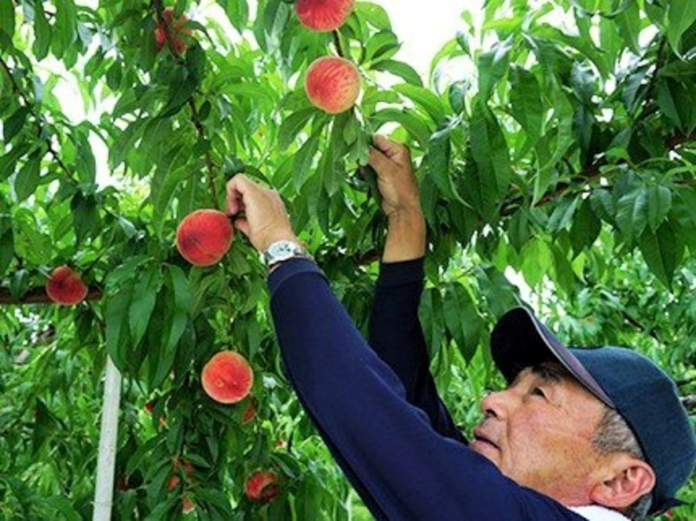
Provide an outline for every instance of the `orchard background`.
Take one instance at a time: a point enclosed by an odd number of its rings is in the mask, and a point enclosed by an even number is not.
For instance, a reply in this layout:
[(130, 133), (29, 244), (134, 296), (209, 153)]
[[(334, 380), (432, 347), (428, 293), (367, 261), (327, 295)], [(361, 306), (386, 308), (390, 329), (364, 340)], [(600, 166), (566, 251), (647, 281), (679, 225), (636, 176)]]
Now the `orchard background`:
[[(476, 422), (480, 397), (501, 385), (485, 348), (494, 320), (517, 302), (529, 302), (567, 343), (628, 345), (649, 355), (674, 375), (692, 413), (696, 410), (696, 66), (696, 1), (685, 0), (488, 0), (480, 18), (464, 11), (458, 32), (434, 57), (427, 79), (396, 56), (401, 43), (383, 7), (359, 1), (347, 23), (334, 33), (313, 33), (298, 22), (291, 0), (243, 0), (0, 0), (0, 429), (0, 519), (89, 519), (92, 514), (104, 368), (109, 355), (123, 374), (113, 519), (170, 519), (193, 507), (190, 519), (370, 520), (301, 410), (284, 375), (269, 318), (264, 269), (257, 255), (239, 233), (222, 261), (210, 267), (191, 267), (173, 246), (176, 226), (196, 208), (224, 208), (224, 183), (239, 171), (280, 190), (297, 228), (357, 324), (365, 331), (385, 227), (366, 155), (371, 134), (380, 130), (410, 145), (417, 165), (428, 229), (427, 285), (420, 308), (436, 379), (456, 419), (464, 426)], [(333, 117), (311, 106), (303, 88), (307, 68), (317, 57), (340, 54), (358, 65), (363, 91), (355, 108)], [(218, 405), (202, 391), (200, 373), (207, 360), (223, 349), (240, 352), (255, 371), (252, 394), (236, 405)], [(90, 286), (86, 301), (74, 306), (53, 306), (42, 289), (51, 270), (66, 263)], [(279, 493), (268, 502), (255, 502), (244, 495), (245, 481), (257, 469), (275, 472)], [(88, 118), (69, 118), (71, 100), (60, 95), (60, 84), (74, 82)], [(171, 6), (174, 20), (188, 17), (157, 51), (156, 30)], [(696, 520), (696, 485), (693, 480), (681, 496), (693, 504), (674, 511), (673, 519)]]

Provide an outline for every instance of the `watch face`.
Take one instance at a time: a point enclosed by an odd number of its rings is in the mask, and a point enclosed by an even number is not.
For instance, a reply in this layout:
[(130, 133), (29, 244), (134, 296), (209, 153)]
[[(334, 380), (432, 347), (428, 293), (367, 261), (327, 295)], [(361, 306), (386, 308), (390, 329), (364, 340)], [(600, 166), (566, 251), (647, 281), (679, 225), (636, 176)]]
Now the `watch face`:
[(281, 256), (289, 254), (293, 251), (292, 244), (288, 241), (281, 242), (273, 243), (269, 249), (269, 253), (273, 256)]

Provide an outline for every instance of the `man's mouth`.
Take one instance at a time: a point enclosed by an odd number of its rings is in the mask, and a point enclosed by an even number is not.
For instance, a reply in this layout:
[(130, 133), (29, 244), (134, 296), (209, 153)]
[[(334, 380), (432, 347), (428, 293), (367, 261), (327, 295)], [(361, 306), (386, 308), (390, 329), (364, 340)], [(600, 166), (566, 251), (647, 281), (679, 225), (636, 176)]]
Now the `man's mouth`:
[(474, 440), (472, 443), (475, 447), (488, 448), (492, 448), (496, 450), (501, 450), (496, 443), (495, 443), (478, 429), (475, 429), (473, 433), (474, 435)]

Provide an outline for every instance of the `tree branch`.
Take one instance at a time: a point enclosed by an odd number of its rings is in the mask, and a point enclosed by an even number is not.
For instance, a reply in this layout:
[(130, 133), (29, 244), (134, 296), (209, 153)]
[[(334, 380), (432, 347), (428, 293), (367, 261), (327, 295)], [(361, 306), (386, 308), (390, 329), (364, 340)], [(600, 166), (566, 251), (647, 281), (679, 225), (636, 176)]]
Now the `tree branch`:
[(653, 329), (648, 330), (639, 322), (624, 310), (622, 310), (620, 314), (629, 324), (638, 329), (644, 333), (646, 333), (653, 338), (659, 343), (662, 343), (661, 339), (658, 333)]
[[(185, 67), (186, 63), (182, 55), (176, 47), (175, 38), (171, 31), (172, 27), (163, 16), (164, 8), (162, 4), (162, 0), (153, 0), (153, 4), (155, 8), (157, 22), (158, 26), (163, 28), (166, 43), (169, 50), (174, 59), (179, 66)], [(216, 187), (214, 171), (215, 167), (210, 151), (205, 151), (207, 170), (207, 176), (214, 205), (217, 206), (218, 202), (218, 193)], [(188, 99), (188, 104), (191, 110), (191, 120), (198, 134), (199, 140), (206, 140), (206, 135), (205, 128), (201, 120), (192, 95)]]
[[(581, 173), (573, 177), (570, 182), (559, 183), (554, 190), (545, 194), (534, 206), (541, 206), (551, 201), (561, 197), (571, 188), (580, 184), (589, 184), (598, 179), (608, 175), (600, 170), (609, 164), (606, 157), (601, 157), (588, 168)], [(669, 151), (673, 151), (685, 143), (696, 140), (696, 132), (687, 135), (678, 132), (668, 138), (666, 142), (666, 147)], [(517, 196), (508, 199), (502, 203), (501, 216), (508, 216), (513, 214), (517, 206), (525, 200), (522, 196)], [(616, 166), (624, 165), (628, 162), (624, 160), (617, 162)]]
[[(33, 288), (27, 291), (22, 297), (18, 298), (12, 296), (9, 290), (0, 287), (0, 305), (42, 304), (51, 304), (55, 305), (56, 303), (51, 300), (46, 293), (45, 288), (42, 287), (38, 288)], [(102, 292), (101, 288), (95, 287), (89, 287), (85, 301), (97, 301), (102, 299)]]

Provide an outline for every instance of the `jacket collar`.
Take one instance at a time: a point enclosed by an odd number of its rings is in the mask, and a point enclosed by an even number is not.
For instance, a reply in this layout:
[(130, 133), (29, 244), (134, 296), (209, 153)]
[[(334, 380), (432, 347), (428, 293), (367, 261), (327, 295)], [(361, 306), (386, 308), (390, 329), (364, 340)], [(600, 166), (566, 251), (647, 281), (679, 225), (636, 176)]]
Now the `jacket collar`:
[(608, 509), (608, 508), (596, 505), (587, 505), (589, 506), (571, 507), (567, 507), (572, 511), (590, 521), (629, 521), (627, 517), (616, 511)]

